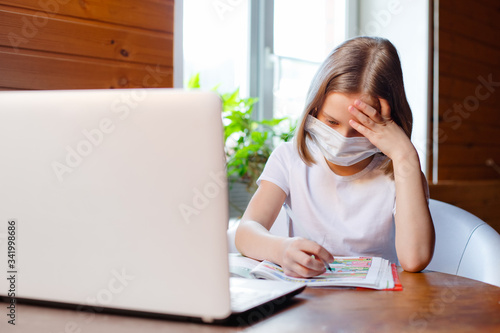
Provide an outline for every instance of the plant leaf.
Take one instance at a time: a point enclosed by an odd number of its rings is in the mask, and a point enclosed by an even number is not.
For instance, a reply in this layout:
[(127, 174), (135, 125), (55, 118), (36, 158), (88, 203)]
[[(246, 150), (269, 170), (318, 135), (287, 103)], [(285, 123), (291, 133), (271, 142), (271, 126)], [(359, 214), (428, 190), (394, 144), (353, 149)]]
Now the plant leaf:
[(189, 89), (199, 89), (200, 87), (200, 83), (199, 81), (200, 75), (201, 74), (197, 73), (190, 77), (190, 78), (187, 84), (186, 88)]
[(288, 117), (285, 117), (283, 118), (267, 119), (260, 121), (261, 124), (266, 125), (272, 127), (276, 126), (282, 122), (283, 121), (288, 119)]

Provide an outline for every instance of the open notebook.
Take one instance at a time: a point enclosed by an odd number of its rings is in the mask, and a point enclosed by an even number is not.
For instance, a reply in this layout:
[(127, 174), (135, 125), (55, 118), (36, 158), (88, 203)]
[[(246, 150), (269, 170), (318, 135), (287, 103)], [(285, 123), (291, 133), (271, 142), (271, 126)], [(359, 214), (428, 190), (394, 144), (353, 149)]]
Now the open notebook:
[[(105, 310), (122, 313), (196, 319), (208, 322), (228, 319), (233, 312), (241, 313), (274, 299), (284, 300), (300, 292), (305, 286), (279, 282), (235, 280), (230, 283), (226, 234), (228, 219), (228, 206), (220, 99), (216, 94), (208, 92), (189, 92), (167, 89), (129, 89), (125, 90), (91, 90), (0, 92), (1, 107), (0, 112), (0, 203), (0, 252), (4, 258), (11, 254), (11, 262), (0, 260), (0, 270), (13, 279), (0, 279), (0, 294), (5, 301), (26, 300), (99, 312)], [(231, 305), (230, 285), (236, 291), (249, 291), (256, 298), (252, 301), (234, 295)]]

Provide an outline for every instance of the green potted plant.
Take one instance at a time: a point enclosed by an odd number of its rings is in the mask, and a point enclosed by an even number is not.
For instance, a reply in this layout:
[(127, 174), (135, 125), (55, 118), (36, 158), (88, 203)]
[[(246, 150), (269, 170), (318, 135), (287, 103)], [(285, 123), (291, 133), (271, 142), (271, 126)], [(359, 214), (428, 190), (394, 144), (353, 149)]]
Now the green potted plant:
[[(240, 98), (239, 88), (227, 93), (218, 93), (218, 87), (212, 89), (220, 95), (223, 107), (222, 114), (224, 129), (224, 139), (227, 162), (227, 173), (230, 191), (229, 197), (232, 218), (243, 213), (251, 196), (257, 188), (256, 181), (262, 172), (267, 161), (272, 151), (279, 143), (289, 141), (292, 137), (295, 128), (288, 117), (259, 120), (254, 119), (253, 108), (258, 100), (252, 97)], [(187, 87), (191, 89), (200, 88), (198, 73), (189, 80)], [(246, 189), (246, 193), (241, 193), (242, 186)]]

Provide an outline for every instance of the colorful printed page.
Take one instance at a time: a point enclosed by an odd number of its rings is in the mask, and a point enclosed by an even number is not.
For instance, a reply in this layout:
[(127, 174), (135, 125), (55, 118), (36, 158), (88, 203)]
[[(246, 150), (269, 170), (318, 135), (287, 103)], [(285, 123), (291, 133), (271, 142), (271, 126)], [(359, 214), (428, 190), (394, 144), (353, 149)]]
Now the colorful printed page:
[(394, 287), (394, 281), (392, 275), (392, 270), (390, 264), (387, 260), (377, 257), (337, 257), (334, 262), (329, 264), (333, 271), (328, 271), (321, 275), (311, 278), (296, 278), (285, 275), (281, 267), (273, 263), (266, 261), (261, 262), (250, 274), (256, 278), (260, 278), (305, 283), (311, 287), (341, 286), (360, 287), (376, 289), (389, 289)]
[[(383, 289), (393, 290), (395, 286), (394, 278), (397, 277), (397, 271), (395, 277), (393, 268), (390, 262), (380, 257), (335, 257), (334, 262), (330, 263), (331, 271), (327, 271), (323, 274), (312, 278), (295, 278), (285, 275), (283, 270), (280, 266), (268, 261), (261, 262), (245, 257), (240, 254), (230, 254), (229, 258), (230, 270), (231, 275), (248, 278), (258, 278), (291, 282), (305, 283), (310, 287), (359, 287), (384, 290)], [(397, 287), (401, 288), (400, 283)]]

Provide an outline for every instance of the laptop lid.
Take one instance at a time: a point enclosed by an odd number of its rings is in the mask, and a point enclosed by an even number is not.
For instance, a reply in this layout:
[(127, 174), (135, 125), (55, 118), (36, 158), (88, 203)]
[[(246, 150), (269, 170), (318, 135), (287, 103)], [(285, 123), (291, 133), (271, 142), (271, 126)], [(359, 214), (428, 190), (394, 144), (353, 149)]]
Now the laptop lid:
[(216, 94), (208, 92), (189, 92), (167, 89), (132, 89), (128, 90), (94, 90), (1, 92), (0, 128), (0, 252), (5, 259), (0, 261), (1, 270), (11, 279), (0, 279), (0, 295), (35, 300), (193, 317), (224, 318), (230, 314), (229, 281), (226, 232), (228, 217), (226, 176), (220, 99)]

